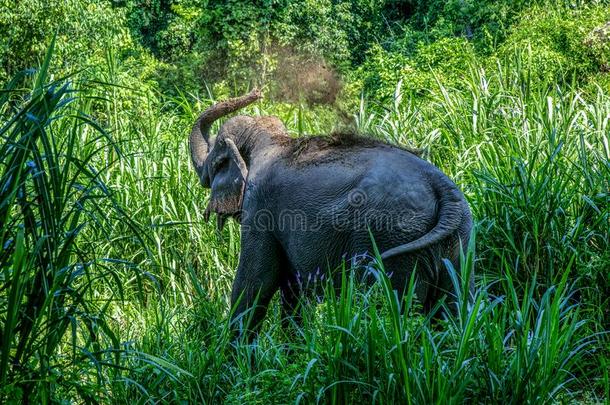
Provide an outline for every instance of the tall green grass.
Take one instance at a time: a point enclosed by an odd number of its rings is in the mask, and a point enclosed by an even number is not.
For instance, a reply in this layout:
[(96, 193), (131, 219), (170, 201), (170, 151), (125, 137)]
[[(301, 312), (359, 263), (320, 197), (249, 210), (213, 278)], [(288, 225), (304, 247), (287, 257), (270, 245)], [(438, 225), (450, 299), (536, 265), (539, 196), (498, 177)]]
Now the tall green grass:
[[(604, 401), (608, 394), (609, 311), (609, 130), (610, 100), (603, 90), (592, 96), (527, 81), (527, 59), (504, 60), (496, 71), (484, 72), (474, 62), (465, 77), (469, 91), (445, 88), (439, 83), (426, 100), (408, 97), (397, 87), (393, 104), (380, 106), (363, 99), (354, 117), (359, 131), (399, 144), (423, 148), (425, 156), (454, 178), (468, 197), (477, 221), (475, 238), (463, 256), (463, 272), (476, 272), (476, 292), (472, 300), (463, 299), (457, 316), (438, 323), (421, 314), (412, 284), (401, 310), (382, 267), (368, 269), (377, 277), (373, 286), (361, 286), (347, 266), (339, 293), (326, 283), (325, 301), (306, 303), (303, 329), (281, 330), (279, 306), (273, 303), (256, 344), (232, 341), (227, 324), (230, 289), (239, 250), (239, 227), (230, 222), (221, 235), (201, 216), (208, 198), (190, 169), (185, 136), (198, 113), (213, 100), (187, 94), (168, 100), (148, 89), (121, 88), (120, 69), (110, 51), (102, 77), (87, 77), (87, 72), (54, 81), (47, 69), (51, 51), (39, 71), (15, 78), (1, 94), (0, 197), (1, 256), (0, 263), (0, 349), (0, 400), (133, 402), (258, 403), (415, 403)], [(262, 102), (245, 112), (279, 115), (293, 135), (330, 132), (333, 113)]]
[[(2, 248), (2, 299), (0, 303), (2, 325), (0, 367), (0, 384), (3, 396), (50, 403), (58, 386), (69, 391), (75, 390), (87, 399), (87, 384), (103, 377), (105, 363), (118, 364), (119, 359), (112, 354), (112, 349), (119, 349), (120, 341), (104, 314), (112, 300), (122, 295), (122, 284), (117, 273), (82, 235), (88, 227), (103, 227), (110, 217), (129, 219), (116, 204), (91, 162), (97, 153), (96, 147), (81, 137), (84, 132), (91, 131), (90, 139), (109, 143), (108, 134), (79, 110), (80, 97), (68, 80), (49, 81), (48, 67), (53, 45), (41, 67), (35, 74), (20, 75), (3, 90), (0, 105), (3, 121), (0, 133), (2, 140), (0, 151), (0, 244)], [(95, 297), (96, 285), (111, 285), (115, 293)], [(90, 363), (83, 371), (92, 380), (88, 382), (79, 379), (80, 363)], [(32, 87), (27, 90), (17, 88), (24, 78)]]

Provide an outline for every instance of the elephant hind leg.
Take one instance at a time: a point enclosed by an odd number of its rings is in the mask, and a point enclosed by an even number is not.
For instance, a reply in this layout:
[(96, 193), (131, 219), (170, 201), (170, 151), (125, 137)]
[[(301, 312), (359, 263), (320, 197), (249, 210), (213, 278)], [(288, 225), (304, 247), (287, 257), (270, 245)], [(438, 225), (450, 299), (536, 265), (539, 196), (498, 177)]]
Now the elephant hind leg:
[(428, 276), (424, 267), (425, 263), (421, 260), (415, 260), (408, 256), (402, 255), (391, 258), (384, 261), (384, 265), (385, 273), (389, 276), (393, 289), (396, 290), (398, 298), (404, 306), (403, 297), (408, 291), (412, 274), (415, 272), (414, 283), (415, 281), (414, 292), (418, 302), (422, 304), (424, 312), (428, 312), (432, 307), (429, 307), (430, 297), (434, 287)]
[[(464, 300), (471, 301), (474, 293), (474, 274), (469, 275), (468, 285), (463, 288), (462, 271), (461, 266), (460, 251), (467, 249), (468, 244), (468, 240), (463, 240), (455, 235), (447, 241), (443, 254), (447, 257), (452, 268), (451, 270), (448, 264), (440, 257), (438, 261), (438, 282), (434, 294), (437, 300), (444, 296), (447, 315), (457, 315), (460, 303)], [(453, 280), (454, 276), (458, 282), (457, 291)], [(452, 276), (451, 272), (456, 272)]]

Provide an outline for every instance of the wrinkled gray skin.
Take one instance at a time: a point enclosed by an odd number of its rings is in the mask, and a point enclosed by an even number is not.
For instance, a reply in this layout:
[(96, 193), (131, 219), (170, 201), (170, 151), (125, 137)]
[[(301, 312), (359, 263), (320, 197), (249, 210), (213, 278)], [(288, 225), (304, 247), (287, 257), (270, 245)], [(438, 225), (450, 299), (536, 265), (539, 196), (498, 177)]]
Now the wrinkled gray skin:
[[(460, 249), (467, 246), (472, 224), (470, 210), (463, 196), (454, 183), (435, 167), (406, 150), (377, 141), (352, 136), (300, 139), (290, 138), (280, 120), (275, 117), (236, 116), (224, 122), (215, 140), (209, 134), (212, 122), (259, 99), (261, 94), (256, 90), (248, 95), (216, 104), (204, 111), (195, 124), (189, 139), (193, 164), (203, 186), (211, 189), (210, 201), (205, 214), (216, 213), (219, 229), (229, 216), (241, 221), (241, 253), (232, 292), (233, 319), (240, 319), (242, 327), (254, 331), (265, 316), (268, 303), (276, 292), (280, 291), (284, 318), (291, 316), (298, 321), (297, 301), (299, 296), (311, 293), (313, 280), (338, 276), (330, 272), (340, 266), (343, 260), (373, 251), (369, 228), (380, 252), (386, 272), (400, 296), (408, 284), (412, 272), (416, 271), (416, 295), (428, 311), (445, 293), (450, 306), (455, 303), (451, 279), (441, 259), (446, 258), (458, 269)], [(251, 316), (241, 316), (251, 308)]]

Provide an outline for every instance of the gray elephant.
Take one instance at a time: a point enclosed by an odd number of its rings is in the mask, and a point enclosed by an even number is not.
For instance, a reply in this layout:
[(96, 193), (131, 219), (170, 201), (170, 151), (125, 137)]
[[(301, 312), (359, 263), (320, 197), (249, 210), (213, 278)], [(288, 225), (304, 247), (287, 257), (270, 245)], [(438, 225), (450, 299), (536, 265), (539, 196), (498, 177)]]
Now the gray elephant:
[[(455, 303), (454, 285), (442, 259), (446, 258), (459, 270), (460, 249), (466, 249), (472, 225), (471, 213), (463, 195), (452, 181), (434, 166), (407, 150), (372, 139), (348, 134), (320, 137), (291, 138), (277, 117), (234, 116), (222, 125), (215, 139), (210, 138), (210, 127), (214, 121), (260, 99), (260, 91), (254, 90), (250, 94), (213, 105), (203, 112), (195, 123), (189, 139), (192, 161), (202, 185), (211, 189), (210, 201), (205, 213), (206, 221), (212, 211), (216, 214), (218, 227), (222, 228), (226, 218), (233, 217), (241, 222), (241, 252), (232, 291), (233, 318), (250, 320), (244, 327), (254, 332), (265, 315), (268, 303), (277, 291), (281, 291), (283, 318), (298, 319), (298, 297), (309, 293), (308, 282), (317, 277), (337, 277), (332, 271), (344, 261), (373, 251), (372, 239), (380, 251), (385, 270), (400, 297), (408, 283), (412, 272), (416, 271), (416, 293), (425, 310), (429, 310), (445, 294), (450, 305)], [(240, 316), (250, 309), (250, 316)]]

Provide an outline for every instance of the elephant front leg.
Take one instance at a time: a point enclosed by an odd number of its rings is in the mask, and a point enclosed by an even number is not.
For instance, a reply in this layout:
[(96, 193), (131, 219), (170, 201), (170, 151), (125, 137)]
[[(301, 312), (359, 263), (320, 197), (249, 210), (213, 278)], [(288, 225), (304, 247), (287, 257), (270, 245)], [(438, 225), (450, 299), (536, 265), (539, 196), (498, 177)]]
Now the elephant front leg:
[(291, 331), (291, 326), (296, 326), (297, 328), (301, 328), (303, 323), (302, 311), (301, 292), (295, 278), (288, 278), (283, 280), (280, 287), (281, 299), (281, 314), (282, 318), (281, 323), (283, 329), (287, 332)]
[(239, 334), (247, 333), (250, 340), (255, 337), (266, 314), (268, 305), (279, 286), (279, 247), (271, 236), (247, 233), (242, 235), (242, 248), (238, 267), (231, 294), (232, 312), (231, 324)]

